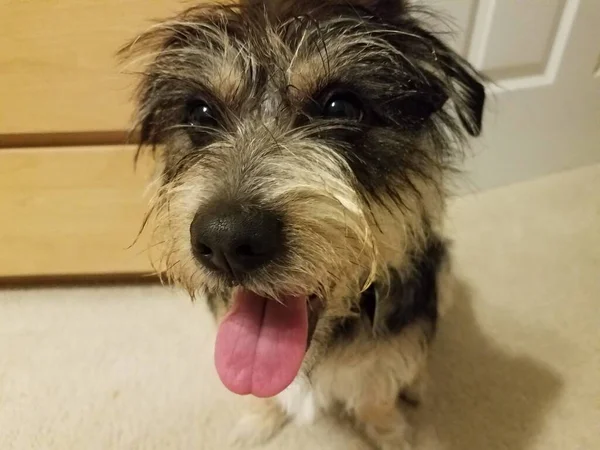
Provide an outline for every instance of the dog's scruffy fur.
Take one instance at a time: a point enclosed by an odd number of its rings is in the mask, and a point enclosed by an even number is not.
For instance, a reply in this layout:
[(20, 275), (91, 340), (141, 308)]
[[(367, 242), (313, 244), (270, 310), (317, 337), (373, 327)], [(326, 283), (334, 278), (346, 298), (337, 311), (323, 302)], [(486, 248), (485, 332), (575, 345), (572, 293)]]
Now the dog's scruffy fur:
[[(275, 398), (260, 400), (259, 408), (241, 420), (239, 432), (252, 442), (269, 439), (289, 418), (306, 423), (323, 411), (347, 414), (379, 450), (410, 448), (402, 404), (418, 402), (428, 352), (440, 311), (452, 288), (449, 256), (442, 230), (447, 181), (466, 135), (479, 135), (485, 94), (477, 73), (417, 19), (418, 15), (405, 0), (251, 0), (234, 5), (201, 5), (156, 25), (123, 49), (144, 65), (138, 92), (138, 115), (142, 146), (154, 147), (160, 167), (158, 192), (151, 209), (155, 249), (160, 248), (159, 266), (170, 280), (207, 301), (218, 322), (229, 311), (233, 289), (242, 288), (274, 299), (283, 292), (310, 295), (310, 340), (301, 371), (291, 386)], [(285, 252), (250, 275), (233, 279), (202, 266), (195, 257), (189, 231), (196, 215), (226, 202), (273, 210), (284, 224)], [(341, 112), (329, 116), (325, 111), (332, 96), (345, 102)]]

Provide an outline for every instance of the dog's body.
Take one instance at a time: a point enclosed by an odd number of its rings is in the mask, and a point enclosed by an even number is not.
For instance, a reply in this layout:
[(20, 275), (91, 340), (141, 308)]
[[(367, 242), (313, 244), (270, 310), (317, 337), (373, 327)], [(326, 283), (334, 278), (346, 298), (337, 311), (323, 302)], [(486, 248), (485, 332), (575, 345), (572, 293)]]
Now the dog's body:
[(418, 23), (402, 0), (249, 1), (237, 6), (203, 6), (194, 8), (140, 36), (128, 49), (150, 56), (139, 91), (139, 118), (142, 142), (157, 148), (161, 169), (159, 191), (152, 209), (162, 258), (159, 263), (170, 278), (194, 295), (203, 294), (219, 324), (215, 356), (218, 372), (226, 386), (234, 392), (264, 397), (260, 410), (242, 420), (242, 428), (249, 440), (266, 440), (290, 418), (307, 423), (323, 410), (348, 413), (381, 450), (408, 447), (400, 399), (414, 402), (423, 378), (428, 348), (435, 331), (440, 308), (453, 289), (450, 262), (442, 231), (446, 180), (462, 139), (462, 129), (475, 136), (480, 131), (484, 90), (472, 68)]

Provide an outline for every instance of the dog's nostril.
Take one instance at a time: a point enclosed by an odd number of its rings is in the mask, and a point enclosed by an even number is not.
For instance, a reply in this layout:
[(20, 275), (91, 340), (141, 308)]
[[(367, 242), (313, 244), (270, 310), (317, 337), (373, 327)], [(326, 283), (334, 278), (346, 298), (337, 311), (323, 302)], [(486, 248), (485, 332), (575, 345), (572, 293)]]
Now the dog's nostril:
[(199, 255), (206, 256), (208, 256), (207, 257), (212, 255), (212, 249), (206, 245), (201, 243), (197, 243), (195, 246), (196, 251)]

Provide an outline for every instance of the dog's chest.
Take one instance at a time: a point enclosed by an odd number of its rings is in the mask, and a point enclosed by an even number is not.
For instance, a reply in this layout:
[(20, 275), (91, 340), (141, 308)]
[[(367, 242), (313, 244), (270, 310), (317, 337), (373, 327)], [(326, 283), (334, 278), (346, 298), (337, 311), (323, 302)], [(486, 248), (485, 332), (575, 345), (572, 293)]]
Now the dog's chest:
[(289, 387), (276, 397), (281, 406), (288, 416), (296, 423), (300, 425), (306, 425), (312, 423), (323, 412), (328, 412), (335, 403), (347, 408), (356, 403), (358, 398), (365, 393), (365, 387), (370, 385), (364, 374), (371, 374), (371, 378), (378, 378), (375, 374), (385, 379), (391, 378), (389, 373), (373, 371), (372, 367), (376, 360), (372, 358), (359, 358), (360, 362), (353, 360), (351, 365), (339, 365), (339, 360), (334, 360), (333, 364), (323, 364), (312, 374), (310, 379), (303, 373), (299, 374)]

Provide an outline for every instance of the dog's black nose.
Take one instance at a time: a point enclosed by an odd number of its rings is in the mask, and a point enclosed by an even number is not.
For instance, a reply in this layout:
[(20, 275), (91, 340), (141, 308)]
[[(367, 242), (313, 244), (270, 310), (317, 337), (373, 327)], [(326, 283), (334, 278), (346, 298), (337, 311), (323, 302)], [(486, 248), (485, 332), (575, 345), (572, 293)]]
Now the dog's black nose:
[(276, 214), (258, 207), (245, 205), (220, 205), (199, 211), (192, 222), (190, 230), (192, 249), (197, 260), (210, 269), (218, 271), (237, 278), (263, 266), (276, 258), (282, 250), (283, 244), (282, 222)]

